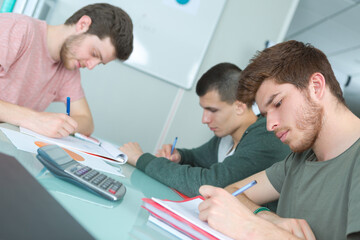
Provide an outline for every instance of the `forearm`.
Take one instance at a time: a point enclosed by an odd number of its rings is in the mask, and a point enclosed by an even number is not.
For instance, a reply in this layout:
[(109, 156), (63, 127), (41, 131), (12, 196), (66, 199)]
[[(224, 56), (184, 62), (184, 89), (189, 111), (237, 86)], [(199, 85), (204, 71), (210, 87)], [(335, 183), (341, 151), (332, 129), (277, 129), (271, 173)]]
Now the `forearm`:
[(29, 127), (26, 120), (34, 117), (32, 116), (36, 115), (36, 112), (30, 109), (0, 100), (0, 122), (4, 122), (12, 124), (18, 126), (26, 127), (28, 128)]
[(300, 240), (300, 238), (278, 226), (268, 221), (255, 216), (249, 216), (245, 219), (241, 219), (238, 223), (239, 224), (236, 228), (235, 227), (236, 231), (229, 231), (227, 230), (223, 231), (219, 230), (224, 233), (230, 237), (234, 239), (243, 240), (248, 240), (252, 239), (265, 240), (273, 239), (280, 240)]
[(90, 109), (86, 100), (85, 97), (78, 100), (71, 102), (71, 111), (70, 115), (77, 123), (77, 127), (75, 131), (83, 134), (89, 136), (93, 133), (94, 129), (94, 125), (92, 115)]
[(181, 156), (181, 160), (180, 164), (186, 165), (186, 164), (190, 165), (194, 167), (204, 167), (208, 168), (213, 164), (218, 162), (217, 157), (217, 155), (218, 143), (221, 139), (215, 136), (207, 142), (200, 146), (200, 147), (189, 149), (178, 149), (179, 152)]
[[(244, 192), (244, 193), (237, 196), (237, 199), (246, 206), (249, 210), (253, 212), (261, 206), (261, 204), (264, 204), (264, 202), (256, 202), (252, 199), (249, 198), (246, 194), (246, 192)], [(225, 187), (225, 190), (230, 193), (232, 193), (239, 189), (240, 187), (238, 186), (245, 186), (247, 183), (252, 181), (255, 180), (253, 177), (249, 177), (249, 178), (240, 181), (234, 184), (228, 185), (230, 186)]]
[[(144, 153), (139, 159), (136, 164), (136, 167), (147, 174), (149, 176), (170, 187), (175, 189), (184, 194), (190, 197), (198, 195), (198, 190), (201, 184), (199, 180), (193, 177), (196, 175), (200, 175), (201, 169), (196, 167), (191, 167), (188, 165), (182, 165), (172, 162), (165, 158), (158, 158), (148, 153)], [(193, 171), (199, 171), (199, 173), (197, 174)]]
[(189, 165), (193, 167), (209, 167), (212, 165), (211, 164), (215, 163), (217, 159), (216, 160), (215, 154), (210, 154), (213, 152), (207, 151), (202, 151), (198, 149), (177, 149), (181, 157), (179, 164), (184, 165)]
[[(256, 203), (249, 199), (249, 198), (246, 194), (246, 192), (244, 192), (244, 193), (237, 196), (237, 199), (247, 207), (251, 212), (255, 212), (259, 207), (260, 209), (262, 203)], [(256, 214), (256, 215), (261, 218), (271, 221), (272, 221), (276, 218), (279, 218), (279, 216), (274, 213), (270, 211), (262, 211)], [(226, 190), (231, 193), (237, 190), (237, 188), (226, 187), (225, 190)]]
[(255, 186), (247, 190), (242, 194), (238, 196), (239, 200), (245, 204), (249, 209), (253, 211), (261, 205), (274, 201), (278, 199), (280, 195), (272, 185), (269, 180), (266, 174), (265, 170), (248, 177), (243, 180), (236, 182), (230, 185), (225, 188), (227, 191), (231, 193), (238, 189), (255, 180), (257, 183)]
[[(235, 237), (235, 239), (262, 239), (266, 240), (270, 239), (285, 240), (299, 240), (300, 238), (281, 228), (270, 222), (260, 218), (258, 218), (252, 222), (252, 228), (248, 230), (250, 231), (245, 232), (245, 236), (243, 238), (239, 238)], [(241, 232), (238, 234), (242, 234)]]
[(94, 125), (93, 120), (91, 116), (81, 115), (73, 115), (75, 116), (71, 116), (77, 123), (78, 125), (75, 131), (83, 134), (87, 136), (89, 136), (93, 133), (94, 129)]
[(50, 137), (59, 138), (67, 136), (75, 131), (77, 127), (77, 123), (75, 120), (63, 113), (38, 112), (28, 108), (9, 103), (0, 100), (0, 122), (6, 122), (14, 125), (23, 127), (31, 130), (37, 133)]

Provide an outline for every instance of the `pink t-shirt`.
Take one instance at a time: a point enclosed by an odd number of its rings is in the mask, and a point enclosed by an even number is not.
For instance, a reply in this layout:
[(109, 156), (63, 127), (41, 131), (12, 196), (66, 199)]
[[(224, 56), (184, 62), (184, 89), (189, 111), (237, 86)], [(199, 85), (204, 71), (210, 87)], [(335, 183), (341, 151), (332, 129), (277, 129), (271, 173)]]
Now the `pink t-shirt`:
[(0, 13), (0, 100), (12, 103), (39, 111), (44, 111), (51, 102), (58, 101), (66, 102), (66, 97), (71, 97), (72, 101), (78, 100), (84, 97), (84, 93), (81, 84), (79, 70), (67, 70), (61, 62), (56, 62), (51, 58), (47, 48), (47, 23), (24, 15), (9, 13)]

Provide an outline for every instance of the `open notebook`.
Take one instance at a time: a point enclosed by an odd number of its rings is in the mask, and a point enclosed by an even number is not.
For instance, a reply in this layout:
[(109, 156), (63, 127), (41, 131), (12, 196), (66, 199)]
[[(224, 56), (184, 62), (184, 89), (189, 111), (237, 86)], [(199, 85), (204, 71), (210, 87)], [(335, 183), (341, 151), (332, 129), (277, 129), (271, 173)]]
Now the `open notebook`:
[(127, 156), (112, 144), (106, 141), (102, 140), (100, 145), (99, 145), (79, 139), (72, 136), (69, 136), (61, 138), (51, 138), (34, 132), (28, 129), (20, 127), (20, 132), (26, 134), (33, 136), (46, 142), (58, 145), (62, 147), (73, 149), (80, 151), (97, 156), (103, 157), (104, 160), (110, 163), (115, 164), (124, 164), (127, 160)]
[(149, 221), (150, 221), (166, 230), (170, 228), (177, 231), (172, 231), (170, 232), (180, 238), (184, 235), (193, 239), (232, 239), (215, 230), (209, 226), (206, 222), (202, 221), (198, 218), (198, 206), (203, 200), (199, 195), (198, 197), (190, 198), (182, 201), (178, 201), (162, 200), (155, 198), (143, 198), (143, 207), (150, 212)]

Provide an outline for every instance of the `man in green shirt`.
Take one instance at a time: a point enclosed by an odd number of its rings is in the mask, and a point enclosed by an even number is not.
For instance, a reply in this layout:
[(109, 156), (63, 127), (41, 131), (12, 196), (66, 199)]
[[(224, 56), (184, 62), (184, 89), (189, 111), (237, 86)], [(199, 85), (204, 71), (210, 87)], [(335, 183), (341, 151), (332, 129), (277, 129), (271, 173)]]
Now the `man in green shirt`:
[(143, 152), (138, 143), (127, 143), (119, 149), (128, 155), (128, 162), (148, 175), (190, 197), (199, 195), (198, 189), (201, 185), (206, 184), (223, 187), (265, 169), (286, 156), (290, 151), (288, 147), (276, 138), (274, 134), (266, 131), (266, 118), (256, 116), (252, 109), (252, 104), (245, 104), (236, 100), (237, 89), (241, 71), (237, 66), (229, 63), (222, 63), (213, 67), (204, 74), (197, 83), (196, 91), (200, 99), (200, 105), (204, 110), (202, 120), (214, 133), (214, 137), (200, 147), (192, 149), (175, 149), (172, 155), (170, 155), (171, 145), (164, 145), (156, 156)]
[[(239, 85), (238, 99), (246, 103), (256, 101), (262, 114), (267, 117), (267, 129), (273, 131), (280, 140), (289, 145), (293, 152), (284, 160), (261, 172), (227, 187), (228, 192), (211, 186), (202, 186), (200, 192), (206, 199), (199, 207), (199, 218), (226, 235), (238, 239), (316, 239), (336, 240), (347, 239), (360, 239), (360, 119), (347, 108), (338, 82), (324, 53), (310, 45), (295, 41), (288, 41), (264, 50), (256, 56), (242, 73)], [(239, 201), (229, 193), (255, 179), (259, 183), (239, 196)], [(277, 215), (259, 206), (267, 202), (279, 199), (277, 211)]]

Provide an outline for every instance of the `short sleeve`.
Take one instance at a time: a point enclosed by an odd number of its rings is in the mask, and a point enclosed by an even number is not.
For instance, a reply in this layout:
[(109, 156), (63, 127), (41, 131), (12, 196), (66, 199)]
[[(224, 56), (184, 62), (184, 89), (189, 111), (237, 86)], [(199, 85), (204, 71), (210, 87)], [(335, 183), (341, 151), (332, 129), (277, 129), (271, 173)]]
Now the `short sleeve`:
[(289, 166), (289, 162), (291, 158), (292, 159), (294, 155), (294, 153), (292, 153), (282, 161), (278, 162), (274, 164), (270, 167), (265, 170), (267, 176), (269, 180), (272, 185), (276, 190), (279, 193), (281, 193), (281, 191), (286, 175), (287, 170)]
[(11, 66), (23, 53), (27, 46), (23, 46), (22, 42), (24, 37), (30, 37), (29, 29), (27, 23), (23, 21), (19, 21), (14, 18), (11, 14), (2, 13), (0, 17), (1, 26), (0, 37), (0, 77), (4, 76)]

